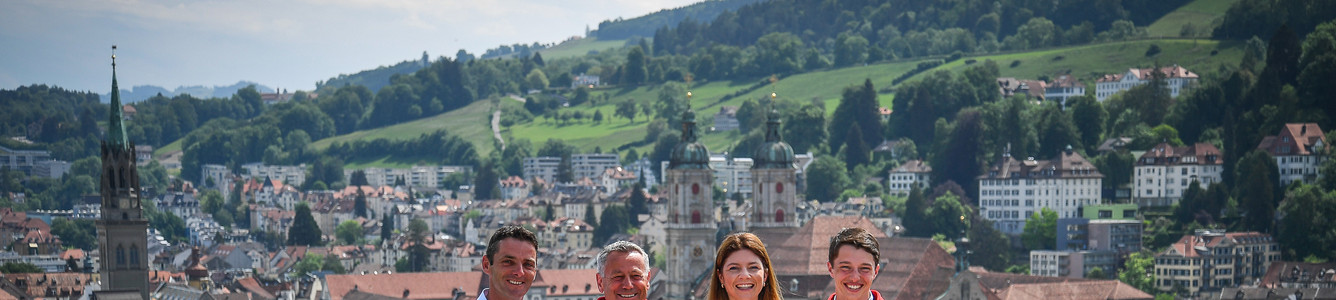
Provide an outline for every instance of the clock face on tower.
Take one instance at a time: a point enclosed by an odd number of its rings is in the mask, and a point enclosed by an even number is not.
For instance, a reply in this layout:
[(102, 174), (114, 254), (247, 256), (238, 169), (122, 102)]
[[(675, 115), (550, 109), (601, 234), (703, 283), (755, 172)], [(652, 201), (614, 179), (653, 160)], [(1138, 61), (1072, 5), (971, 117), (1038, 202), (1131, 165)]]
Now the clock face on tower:
[(694, 248), (692, 252), (693, 256), (698, 257), (700, 257), (703, 253), (703, 249), (700, 247), (698, 246)]

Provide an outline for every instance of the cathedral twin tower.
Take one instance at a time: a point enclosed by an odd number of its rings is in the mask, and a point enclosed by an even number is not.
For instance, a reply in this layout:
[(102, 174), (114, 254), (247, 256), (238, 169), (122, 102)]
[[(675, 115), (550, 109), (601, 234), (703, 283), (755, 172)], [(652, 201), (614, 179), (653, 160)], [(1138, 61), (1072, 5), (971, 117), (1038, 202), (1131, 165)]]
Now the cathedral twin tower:
[[(714, 262), (719, 230), (713, 199), (713, 171), (709, 164), (710, 158), (709, 150), (699, 142), (695, 113), (688, 108), (682, 115), (682, 140), (673, 150), (661, 189), (666, 189), (668, 202), (665, 251), (666, 278), (668, 282), (667, 299), (690, 299), (695, 285), (708, 278)], [(793, 214), (797, 205), (796, 169), (794, 165), (794, 150), (781, 139), (779, 113), (772, 111), (768, 114), (765, 143), (758, 147), (752, 156), (753, 202), (748, 220), (748, 226), (757, 230), (796, 229), (800, 224)]]

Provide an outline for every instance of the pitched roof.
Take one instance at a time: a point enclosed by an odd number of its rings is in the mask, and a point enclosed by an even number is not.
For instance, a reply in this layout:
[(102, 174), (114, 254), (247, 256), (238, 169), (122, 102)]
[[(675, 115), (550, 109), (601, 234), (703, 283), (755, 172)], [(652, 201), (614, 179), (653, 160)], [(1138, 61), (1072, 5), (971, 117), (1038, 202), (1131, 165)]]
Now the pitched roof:
[[(1096, 82), (1113, 82), (1122, 81), (1128, 74), (1139, 80), (1149, 80), (1154, 68), (1130, 68), (1127, 72), (1118, 74), (1107, 74), (1097, 78)], [(1178, 65), (1161, 67), (1159, 71), (1164, 75), (1166, 79), (1179, 78), (1187, 78), (1192, 79), (1199, 78), (1198, 74), (1193, 73)]]
[(926, 162), (919, 160), (909, 160), (903, 164), (892, 171), (892, 173), (930, 173), (933, 169)]
[(1200, 247), (1207, 250), (1224, 245), (1243, 244), (1262, 244), (1275, 242), (1269, 234), (1254, 232), (1231, 232), (1233, 233), (1215, 234), (1203, 234), (1199, 235), (1193, 234), (1184, 235), (1180, 240), (1170, 245), (1170, 246), (1156, 255), (1158, 256), (1165, 255), (1187, 257), (1198, 257), (1202, 256)]
[(1266, 136), (1256, 148), (1266, 151), (1274, 156), (1314, 155), (1317, 150), (1313, 147), (1319, 143), (1324, 145), (1328, 144), (1322, 131), (1319, 125), (1315, 123), (1288, 123), (1277, 136)]
[(1323, 282), (1330, 284), (1336, 281), (1336, 263), (1313, 263), (1280, 261), (1272, 262), (1265, 275), (1262, 277), (1257, 285), (1260, 287), (1278, 287), (1281, 282)]
[(1101, 280), (1097, 281), (1015, 284), (997, 294), (999, 299), (1067, 299), (1071, 300), (1084, 299), (1096, 300), (1101, 299), (1153, 299), (1154, 297), (1131, 286), (1116, 280)]
[(532, 286), (548, 286), (547, 297), (562, 297), (582, 295), (601, 295), (596, 280), (597, 270), (593, 269), (555, 269), (551, 270), (540, 270)]
[[(366, 293), (410, 299), (445, 299), (454, 298), (454, 291), (463, 291), (467, 300), (476, 298), (484, 283), (481, 272), (436, 272), (434, 273), (402, 273), (358, 275), (327, 275), (326, 280), (331, 300), (340, 300), (351, 291), (355, 289)], [(403, 297), (406, 292), (408, 296)]]
[(1219, 165), (1223, 164), (1223, 157), (1220, 150), (1213, 145), (1208, 143), (1199, 143), (1189, 146), (1174, 147), (1167, 143), (1160, 143), (1144, 153), (1135, 163), (1137, 166), (1148, 165)]
[(1034, 160), (1032, 157), (1022, 161), (1008, 155), (1003, 158), (1001, 162), (990, 167), (989, 172), (978, 177), (980, 179), (1040, 178), (1045, 177), (1070, 178), (1100, 178), (1104, 177), (1094, 166), (1077, 152), (1069, 150), (1060, 152), (1056, 159), (1050, 160)]

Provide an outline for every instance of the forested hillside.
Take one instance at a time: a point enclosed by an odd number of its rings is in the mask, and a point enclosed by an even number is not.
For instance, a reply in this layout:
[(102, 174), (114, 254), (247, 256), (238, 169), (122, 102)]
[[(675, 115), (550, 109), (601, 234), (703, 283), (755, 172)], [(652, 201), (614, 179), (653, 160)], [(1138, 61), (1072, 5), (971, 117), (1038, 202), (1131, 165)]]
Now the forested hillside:
[(369, 89), (373, 92), (377, 92), (383, 87), (389, 84), (392, 77), (396, 75), (413, 73), (425, 67), (430, 63), (429, 57), (425, 51), (421, 60), (406, 60), (390, 66), (381, 66), (374, 69), (361, 71), (351, 74), (342, 74), (323, 81), (316, 82), (316, 89), (319, 90), (327, 86), (336, 88), (351, 85), (358, 85), (363, 86)]
[(745, 5), (761, 2), (766, 0), (708, 0), (678, 8), (666, 9), (646, 15), (628, 19), (605, 20), (599, 23), (598, 28), (590, 33), (588, 37), (594, 37), (604, 40), (613, 40), (628, 39), (634, 37), (648, 37), (654, 34), (655, 30), (667, 26), (675, 26), (684, 20), (690, 19), (700, 21), (713, 19), (725, 11), (734, 11)]

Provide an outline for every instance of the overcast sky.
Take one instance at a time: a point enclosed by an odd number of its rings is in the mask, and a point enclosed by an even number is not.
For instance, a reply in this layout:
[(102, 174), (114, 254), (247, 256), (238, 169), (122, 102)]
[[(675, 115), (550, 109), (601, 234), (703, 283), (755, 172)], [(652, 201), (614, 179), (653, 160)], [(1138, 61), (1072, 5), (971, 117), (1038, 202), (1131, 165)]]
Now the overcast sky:
[(313, 90), (316, 81), (421, 57), (424, 50), (434, 58), (442, 55), (452, 57), (461, 48), (477, 55), (503, 44), (552, 43), (583, 34), (586, 27), (597, 29), (598, 22), (619, 17), (631, 18), (663, 9), (684, 6), (700, 0), (278, 0), (5, 0), (0, 3), (0, 89), (13, 89), (21, 85), (46, 84), (73, 90), (106, 93), (110, 91), (110, 45), (117, 44), (118, 80), (123, 90), (138, 85), (158, 85), (170, 90), (183, 85), (229, 85), (244, 79), (271, 87), (292, 90)]

